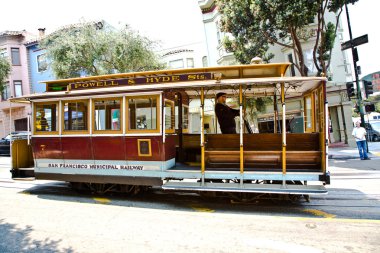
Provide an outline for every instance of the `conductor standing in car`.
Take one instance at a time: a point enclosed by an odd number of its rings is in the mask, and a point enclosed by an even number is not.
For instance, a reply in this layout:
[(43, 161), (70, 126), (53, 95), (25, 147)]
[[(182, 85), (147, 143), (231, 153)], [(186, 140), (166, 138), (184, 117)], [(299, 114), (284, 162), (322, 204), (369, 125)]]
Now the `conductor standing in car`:
[(221, 92), (216, 94), (216, 102), (215, 111), (220, 127), (222, 133), (225, 134), (236, 134), (236, 125), (235, 120), (234, 118), (240, 115), (240, 111), (239, 110), (230, 108), (226, 103), (226, 93)]

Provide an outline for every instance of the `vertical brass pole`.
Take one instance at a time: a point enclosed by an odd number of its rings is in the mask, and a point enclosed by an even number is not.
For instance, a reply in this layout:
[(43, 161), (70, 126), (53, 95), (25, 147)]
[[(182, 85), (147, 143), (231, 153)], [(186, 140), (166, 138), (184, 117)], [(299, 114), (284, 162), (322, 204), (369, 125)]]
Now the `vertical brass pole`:
[(324, 112), (324, 126), (323, 131), (324, 141), (323, 146), (324, 148), (322, 154), (322, 170), (325, 174), (328, 166), (328, 140), (329, 128), (328, 106), (326, 90), (326, 81), (323, 81), (322, 92), (323, 92)]
[[(240, 85), (239, 88), (239, 95), (240, 115), (239, 113), (240, 117), (240, 170), (241, 176), (244, 172), (244, 159), (243, 136), (243, 102), (242, 85)], [(241, 182), (242, 184), (242, 179)]]
[(285, 92), (284, 88), (285, 84), (283, 83), (281, 83), (281, 94), (282, 112), (282, 172), (284, 176), (286, 173), (286, 115), (285, 96)]
[(202, 181), (202, 185), (204, 182), (205, 162), (205, 155), (204, 138), (204, 89), (202, 86), (201, 91), (201, 165)]

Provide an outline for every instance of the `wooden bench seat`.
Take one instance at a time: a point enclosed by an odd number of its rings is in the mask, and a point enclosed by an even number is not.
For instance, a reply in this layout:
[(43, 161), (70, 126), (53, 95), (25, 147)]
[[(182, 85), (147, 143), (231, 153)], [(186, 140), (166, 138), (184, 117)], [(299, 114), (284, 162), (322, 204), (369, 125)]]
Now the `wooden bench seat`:
[[(244, 150), (243, 154), (244, 158), (244, 169), (248, 171), (256, 169), (269, 169), (280, 170), (282, 166), (281, 134), (253, 134), (249, 135), (244, 135)], [(287, 140), (286, 163), (287, 171), (296, 170), (321, 170), (321, 158), (322, 154), (319, 150), (319, 134), (289, 134)], [(232, 135), (208, 135), (205, 153), (206, 168), (240, 168), (240, 138), (238, 134)]]
[[(264, 168), (278, 169), (282, 168), (282, 151), (243, 151), (244, 161), (244, 168), (248, 169), (250, 168), (254, 169), (255, 168), (266, 169)], [(308, 170), (314, 170), (319, 168), (321, 161), (321, 151), (286, 151), (286, 159), (287, 169)], [(213, 168), (240, 168), (240, 152), (236, 150), (234, 151), (211, 151), (207, 150), (205, 153), (205, 157), (206, 167)]]

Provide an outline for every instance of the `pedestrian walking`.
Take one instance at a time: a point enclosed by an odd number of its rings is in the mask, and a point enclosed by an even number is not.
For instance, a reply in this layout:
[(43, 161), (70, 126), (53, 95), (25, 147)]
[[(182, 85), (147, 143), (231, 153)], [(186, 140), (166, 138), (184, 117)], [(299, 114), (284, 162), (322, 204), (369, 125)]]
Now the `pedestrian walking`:
[(357, 121), (355, 124), (355, 128), (353, 129), (352, 136), (354, 136), (359, 151), (360, 159), (363, 160), (370, 160), (370, 158), (368, 157), (366, 145), (366, 129), (360, 126), (360, 121)]

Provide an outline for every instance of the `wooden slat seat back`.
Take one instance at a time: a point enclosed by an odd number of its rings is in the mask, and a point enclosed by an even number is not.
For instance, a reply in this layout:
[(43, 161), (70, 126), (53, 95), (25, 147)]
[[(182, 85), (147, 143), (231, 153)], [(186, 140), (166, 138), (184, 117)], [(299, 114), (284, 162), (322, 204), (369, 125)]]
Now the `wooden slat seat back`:
[(183, 134), (183, 148), (186, 149), (200, 149), (200, 141), (201, 137), (200, 134)]
[(238, 134), (208, 134), (206, 137), (206, 150), (239, 150), (240, 148), (240, 138)]
[(282, 138), (281, 134), (263, 133), (259, 133), (257, 134), (247, 134), (243, 135), (243, 144), (244, 150), (251, 151), (281, 151), (282, 149)]
[[(246, 170), (257, 169), (281, 169), (282, 145), (282, 138), (281, 134), (244, 134), (244, 166)], [(287, 134), (287, 154), (286, 161), (288, 170), (319, 170), (321, 162), (321, 153), (319, 150), (319, 133), (307, 133), (305, 134)], [(239, 144), (240, 138), (238, 134), (234, 134), (224, 135), (221, 134), (217, 135), (208, 135), (205, 154), (206, 167), (215, 168), (238, 168), (240, 161)]]

